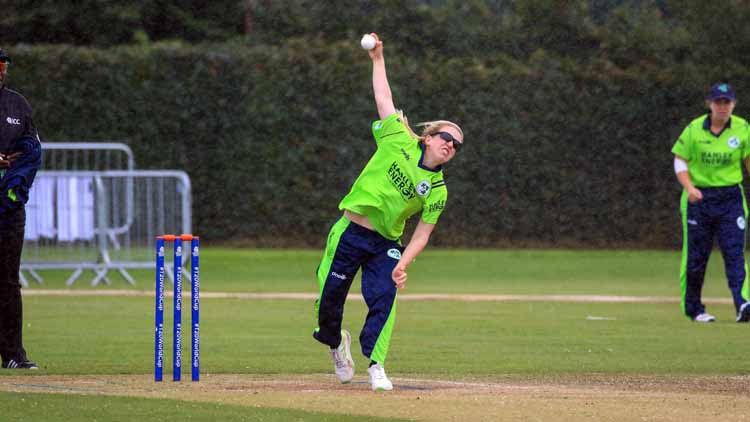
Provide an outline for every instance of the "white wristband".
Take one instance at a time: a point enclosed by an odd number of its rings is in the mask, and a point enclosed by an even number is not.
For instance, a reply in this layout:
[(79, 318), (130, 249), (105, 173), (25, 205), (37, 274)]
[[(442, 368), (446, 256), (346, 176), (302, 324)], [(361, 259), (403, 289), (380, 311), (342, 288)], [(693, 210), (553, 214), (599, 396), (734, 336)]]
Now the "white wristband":
[(674, 162), (674, 168), (675, 174), (677, 174), (681, 172), (687, 172), (688, 170), (688, 166), (686, 162), (682, 159), (677, 157), (675, 157)]

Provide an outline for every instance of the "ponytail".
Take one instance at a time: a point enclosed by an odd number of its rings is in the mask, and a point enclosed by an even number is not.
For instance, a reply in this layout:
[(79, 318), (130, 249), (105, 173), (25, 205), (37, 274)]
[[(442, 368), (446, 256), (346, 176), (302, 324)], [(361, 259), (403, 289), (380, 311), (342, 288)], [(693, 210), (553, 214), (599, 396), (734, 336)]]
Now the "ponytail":
[(427, 136), (431, 136), (438, 132), (441, 127), (446, 126), (450, 126), (456, 129), (460, 134), (462, 139), (464, 135), (462, 129), (455, 123), (445, 120), (441, 120), (418, 123), (417, 126), (423, 127), (421, 135), (417, 135), (410, 126), (407, 118), (402, 110), (397, 110), (398, 115), (411, 137), (422, 143)]

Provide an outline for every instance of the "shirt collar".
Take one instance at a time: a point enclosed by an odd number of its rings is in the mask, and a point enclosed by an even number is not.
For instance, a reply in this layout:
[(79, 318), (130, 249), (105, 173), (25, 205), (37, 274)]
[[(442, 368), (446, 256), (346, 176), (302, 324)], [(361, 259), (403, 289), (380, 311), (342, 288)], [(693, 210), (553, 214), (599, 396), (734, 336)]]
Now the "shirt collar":
[(430, 168), (423, 165), (423, 161), (425, 153), (425, 145), (422, 143), (420, 143), (419, 146), (421, 150), (421, 153), (418, 165), (422, 169), (437, 173), (441, 171), (442, 169), (442, 165), (439, 165), (435, 168)]
[[(711, 121), (710, 116), (711, 118), (711, 113), (708, 113), (705, 118), (703, 122), (703, 128), (710, 131), (711, 125)], [(722, 130), (726, 129), (731, 128), (731, 124), (732, 120), (731, 115), (729, 119)]]

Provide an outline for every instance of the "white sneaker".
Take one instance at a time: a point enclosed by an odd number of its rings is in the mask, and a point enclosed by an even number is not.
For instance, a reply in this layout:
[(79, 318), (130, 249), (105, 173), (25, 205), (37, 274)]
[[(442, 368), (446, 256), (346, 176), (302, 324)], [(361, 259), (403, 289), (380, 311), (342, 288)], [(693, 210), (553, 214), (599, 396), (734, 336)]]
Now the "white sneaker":
[(744, 302), (746, 303), (742, 304), (739, 310), (736, 320), (736, 322), (741, 323), (747, 322), (750, 321), (750, 302)]
[(693, 320), (693, 321), (703, 323), (708, 323), (716, 321), (714, 316), (704, 312), (696, 316)]
[(370, 376), (371, 385), (373, 391), (389, 391), (393, 389), (393, 385), (386, 375), (383, 367), (378, 363), (373, 365), (368, 368), (368, 372)]
[(335, 349), (331, 349), (331, 354), (334, 364), (335, 372), (341, 383), (348, 383), (353, 379), (354, 373), (354, 362), (352, 358), (350, 349), (351, 343), (351, 334), (346, 330), (342, 330), (341, 333), (342, 338), (339, 347)]

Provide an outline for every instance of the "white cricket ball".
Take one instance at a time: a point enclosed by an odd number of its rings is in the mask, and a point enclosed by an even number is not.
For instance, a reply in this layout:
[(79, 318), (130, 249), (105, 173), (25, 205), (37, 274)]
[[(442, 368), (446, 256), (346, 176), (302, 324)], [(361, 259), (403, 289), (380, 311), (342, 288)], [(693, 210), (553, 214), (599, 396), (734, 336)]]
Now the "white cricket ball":
[(362, 38), (360, 43), (362, 48), (366, 50), (371, 50), (375, 48), (376, 44), (376, 38), (369, 34), (365, 34)]

